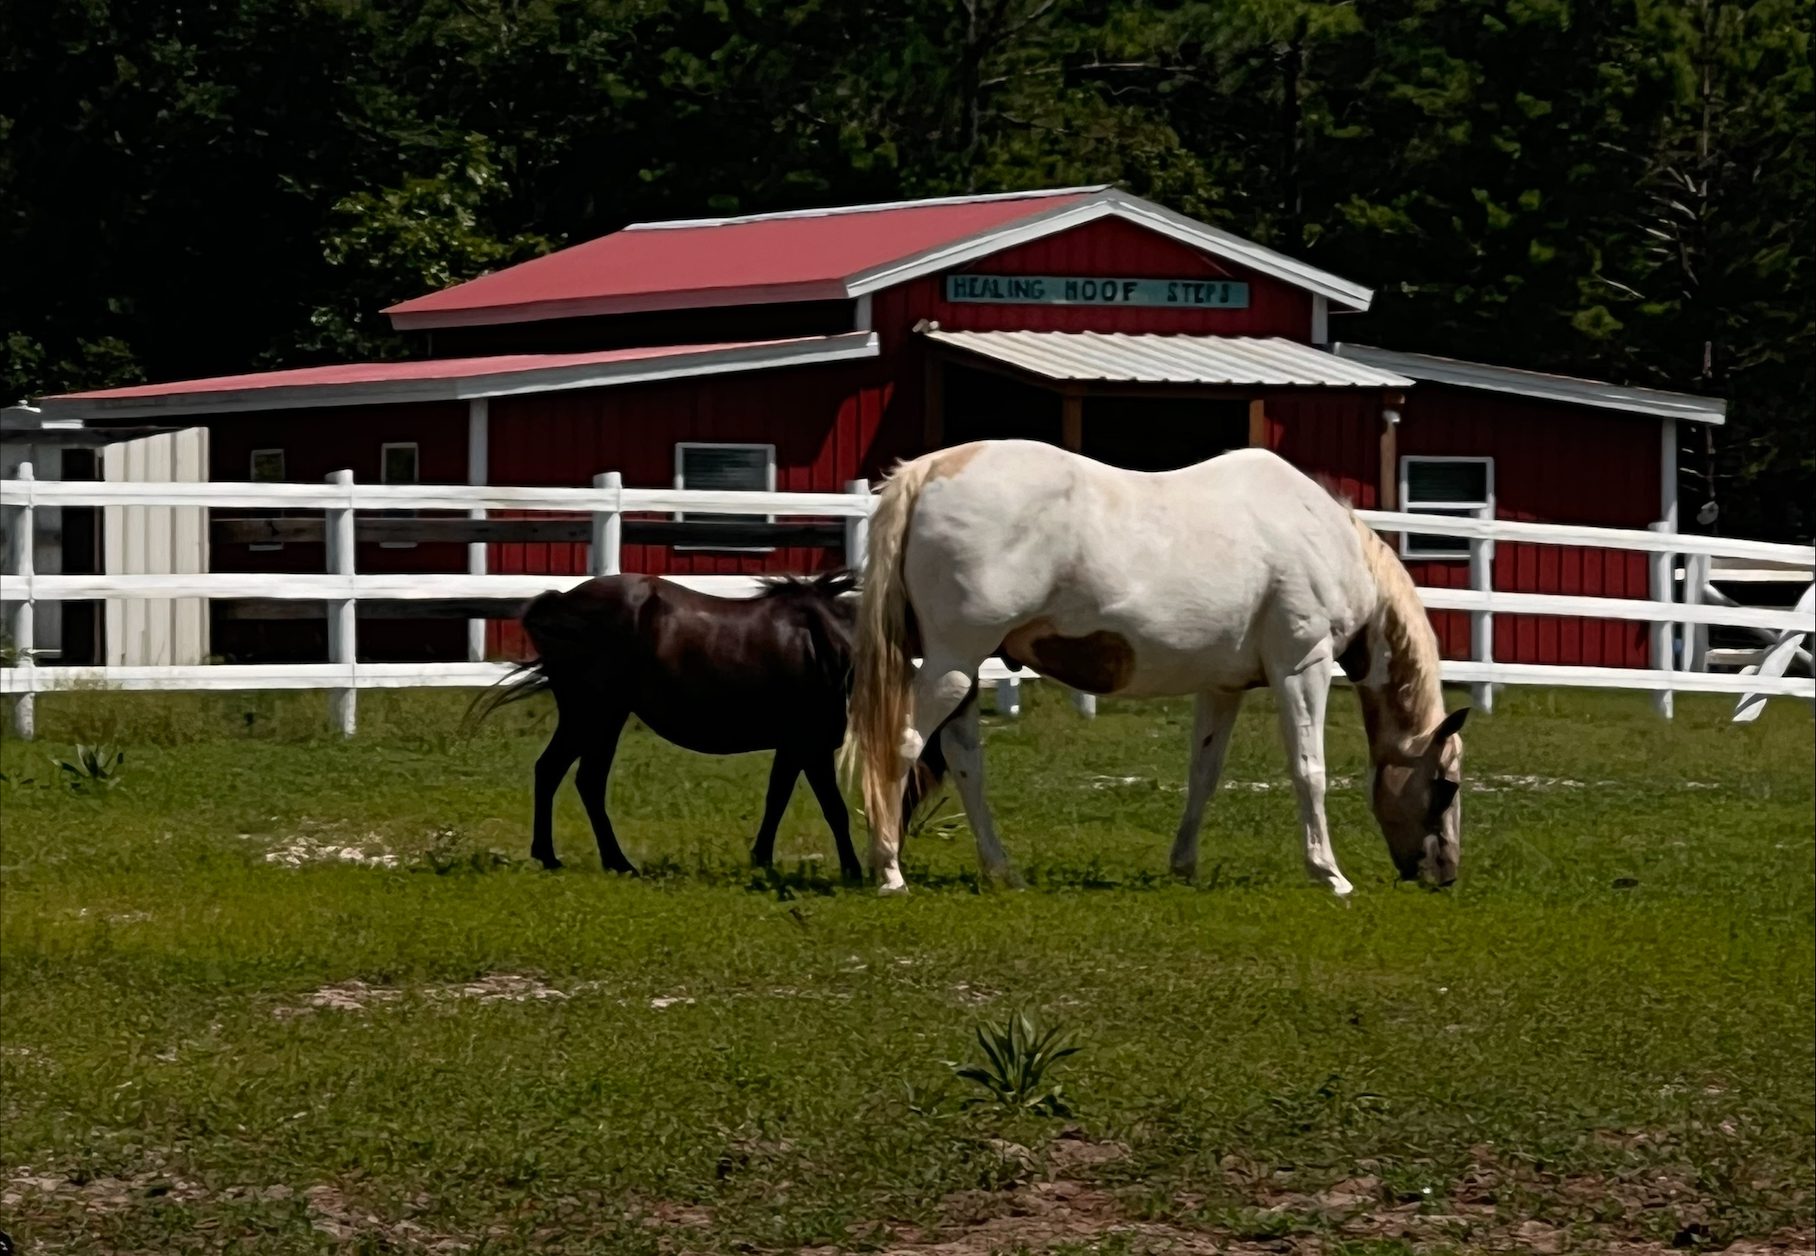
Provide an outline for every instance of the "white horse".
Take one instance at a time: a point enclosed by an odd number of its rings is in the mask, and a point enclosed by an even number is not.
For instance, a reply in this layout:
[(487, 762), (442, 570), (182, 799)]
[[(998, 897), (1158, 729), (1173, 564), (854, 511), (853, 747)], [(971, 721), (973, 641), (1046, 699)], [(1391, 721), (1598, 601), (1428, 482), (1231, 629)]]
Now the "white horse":
[[(1307, 872), (1341, 896), (1353, 888), (1336, 865), (1326, 824), (1323, 728), (1332, 661), (1357, 684), (1374, 762), (1372, 805), (1401, 876), (1450, 884), (1458, 866), (1463, 709), (1444, 714), (1436, 639), (1409, 577), (1389, 547), (1316, 483), (1269, 451), (1242, 449), (1189, 468), (1158, 474), (1123, 471), (1035, 441), (985, 441), (931, 453), (899, 467), (884, 487), (872, 521), (859, 627), (849, 749), (861, 774), (872, 835), (872, 870), (883, 893), (905, 890), (898, 857), (904, 785), (929, 736), (961, 707), (982, 663), (995, 653), (1088, 693), (1197, 696), (1186, 806), (1170, 859), (1174, 874), (1195, 875), (1202, 811), (1218, 780), (1245, 689), (1273, 686), (1299, 804)], [(987, 876), (1007, 882), (1013, 877), (985, 804), (978, 712), (972, 702), (940, 734)], [(924, 661), (916, 674), (910, 656), (917, 644)]]

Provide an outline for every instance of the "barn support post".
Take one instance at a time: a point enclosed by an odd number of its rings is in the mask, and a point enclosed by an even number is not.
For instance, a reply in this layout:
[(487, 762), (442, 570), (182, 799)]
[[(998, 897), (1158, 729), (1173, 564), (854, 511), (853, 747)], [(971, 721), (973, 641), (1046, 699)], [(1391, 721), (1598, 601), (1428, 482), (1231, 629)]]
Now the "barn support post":
[(944, 385), (945, 381), (944, 360), (930, 345), (922, 345), (924, 357), (923, 444), (928, 452), (944, 447)]
[[(1674, 621), (1668, 611), (1661, 611), (1650, 627), (1651, 639), (1650, 651), (1652, 666), (1655, 670), (1667, 672), (1677, 670), (1674, 658)], [(1668, 604), (1674, 602), (1674, 554), (1667, 552), (1651, 554), (1650, 596), (1653, 602)], [(1653, 692), (1653, 705), (1658, 714), (1669, 720), (1674, 714), (1674, 692), (1667, 687)], [(1677, 530), (1672, 522), (1660, 521), (1649, 525), (1649, 530), (1662, 533), (1673, 533)]]
[[(1470, 538), (1469, 572), (1471, 589), (1483, 595), (1484, 599), (1492, 605), (1493, 583), (1493, 540), (1483, 537)], [(1493, 660), (1494, 612), (1488, 607), (1470, 612), (1471, 632), (1471, 657), (1476, 662), (1490, 665)], [(1472, 702), (1483, 714), (1492, 714), (1496, 687), (1487, 681), (1472, 685)]]
[(35, 631), (35, 609), (30, 595), (34, 566), (35, 513), (31, 498), (34, 469), (30, 461), (19, 464), (15, 478), (25, 484), (26, 502), (16, 510), (13, 527), (8, 536), (8, 566), (12, 577), (20, 581), (25, 596), (10, 605), (8, 642), (17, 653), (16, 666), (25, 689), (16, 699), (13, 711), (14, 733), (22, 739), (29, 740), (35, 735), (35, 696), (33, 692)]
[[(489, 401), (483, 397), (469, 400), (468, 419), (468, 484), (474, 486), (484, 486), (489, 480)], [(483, 662), (485, 657), (487, 620), (483, 617), (467, 620), (467, 658), (469, 662)], [(468, 574), (478, 576), (487, 574), (487, 545), (484, 541), (468, 544)], [(483, 521), (487, 516), (487, 510), (480, 508), (469, 511), (469, 518)]]
[[(862, 572), (867, 561), (870, 519), (867, 513), (848, 517), (845, 521), (845, 566), (851, 570)], [(855, 479), (845, 483), (845, 491), (864, 500), (867, 508), (873, 508), (874, 502), (869, 482), (864, 479)]]
[(1397, 431), (1402, 419), (1401, 408), (1404, 400), (1403, 393), (1389, 392), (1383, 396), (1382, 425), (1379, 441), (1379, 460), (1377, 496), (1380, 510), (1395, 511), (1399, 509), (1398, 478)]
[(1012, 674), (995, 684), (994, 690), (994, 705), (997, 715), (1018, 718), (1021, 713), (1021, 683), (1018, 676)]
[[(349, 597), (330, 600), (327, 605), (329, 662), (346, 667), (346, 686), (330, 690), (330, 724), (345, 737), (354, 736), (357, 726), (357, 692), (355, 672), (357, 665), (356, 602), (349, 587)], [(356, 543), (354, 501), (354, 473), (350, 470), (338, 470), (327, 477), (328, 482), (346, 488), (347, 505), (326, 510), (325, 529), (327, 568), (330, 573), (351, 581), (355, 573)]]
[(589, 554), (589, 570), (594, 577), (620, 574), (622, 570), (622, 472), (611, 471), (596, 474), (592, 484), (605, 497), (592, 516), (592, 530)]
[(1083, 394), (1075, 390), (1066, 392), (1062, 397), (1061, 426), (1062, 446), (1072, 453), (1081, 453), (1083, 445), (1082, 428)]

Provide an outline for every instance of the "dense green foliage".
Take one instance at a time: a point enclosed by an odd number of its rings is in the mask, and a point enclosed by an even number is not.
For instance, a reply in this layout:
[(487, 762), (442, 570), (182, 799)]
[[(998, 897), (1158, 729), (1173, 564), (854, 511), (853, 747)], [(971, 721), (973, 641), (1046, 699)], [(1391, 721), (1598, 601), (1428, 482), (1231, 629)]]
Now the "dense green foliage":
[[(374, 315), (381, 305), (634, 219), (1108, 180), (1378, 287), (1376, 311), (1337, 327), (1344, 338), (1731, 396), (1733, 426), (1717, 435), (1724, 527), (1761, 535), (1808, 536), (1816, 348), (1811, 0), (1205, 0), (1152, 4), (1089, 0), (864, 3), (830, 0), (16, 0), (0, 10), (0, 190), (7, 275), (0, 301), (0, 387), (7, 395), (405, 350)], [(1705, 473), (1699, 430), (1684, 466)], [(1690, 483), (1691, 514), (1712, 489)]]
[[(1190, 704), (1113, 701), (1090, 723), (1037, 684), (1021, 721), (986, 720), (991, 790), (1007, 847), (1032, 888), (980, 896), (968, 833), (928, 831), (907, 846), (908, 896), (891, 900), (836, 885), (827, 831), (803, 789), (783, 825), (776, 877), (753, 876), (743, 853), (760, 811), (767, 756), (706, 759), (632, 729), (619, 756), (611, 803), (642, 881), (600, 874), (573, 790), (562, 790), (557, 835), (569, 869), (545, 874), (526, 861), (529, 776), (551, 718), (544, 701), (502, 711), (471, 741), (455, 737), (464, 696), (438, 692), (364, 694), (357, 740), (328, 738), (323, 695), (52, 694), (40, 699), (41, 743), (1, 740), (0, 1224), (30, 1253), (722, 1253), (1111, 1254), (1313, 1252), (1326, 1256), (1716, 1250), (1791, 1227), (1786, 1250), (1807, 1249), (1813, 1190), (1812, 728), (1807, 706), (1774, 700), (1758, 725), (1732, 726), (1726, 699), (1682, 697), (1669, 725), (1639, 696), (1508, 691), (1495, 715), (1470, 722), (1462, 879), (1444, 894), (1399, 884), (1367, 812), (1362, 721), (1345, 694), (1332, 707), (1330, 810), (1337, 852), (1358, 889), (1348, 905), (1305, 883), (1275, 715), (1263, 693), (1246, 708), (1205, 834), (1201, 885), (1177, 886), (1164, 873), (1184, 780)], [(124, 749), (114, 789), (73, 789), (57, 766), (75, 741)], [(1002, 1029), (1021, 1010), (1065, 1036), (1054, 1042)]]

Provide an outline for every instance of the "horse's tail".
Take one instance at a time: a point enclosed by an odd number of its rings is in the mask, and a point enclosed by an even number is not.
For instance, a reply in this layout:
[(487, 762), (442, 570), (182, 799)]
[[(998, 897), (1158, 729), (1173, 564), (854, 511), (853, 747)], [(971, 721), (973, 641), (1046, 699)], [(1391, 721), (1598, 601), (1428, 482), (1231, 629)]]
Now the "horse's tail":
[(551, 668), (559, 672), (564, 661), (573, 656), (584, 641), (584, 623), (567, 607), (562, 593), (550, 590), (536, 596), (523, 610), (519, 618), (537, 653), (535, 659), (515, 665), (510, 673), (476, 697), (466, 713), (465, 724), (469, 730), (504, 706), (518, 702), (550, 689), (553, 683)]
[(871, 519), (856, 638), (849, 738), (844, 753), (846, 767), (860, 778), (873, 840), (893, 846), (887, 839), (899, 836), (901, 798), (894, 793), (899, 778), (904, 732), (912, 715), (911, 673), (908, 634), (909, 603), (902, 570), (903, 551), (914, 505), (937, 462), (934, 454), (900, 465), (885, 484)]

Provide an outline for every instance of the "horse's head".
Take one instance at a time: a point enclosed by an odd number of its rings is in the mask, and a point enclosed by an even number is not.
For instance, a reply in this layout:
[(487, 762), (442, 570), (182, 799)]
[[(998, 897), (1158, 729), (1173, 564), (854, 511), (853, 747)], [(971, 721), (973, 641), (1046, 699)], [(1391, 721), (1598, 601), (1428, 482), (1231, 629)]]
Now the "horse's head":
[(1449, 713), (1409, 756), (1376, 763), (1371, 803), (1402, 879), (1410, 880), (1422, 877), (1439, 885), (1448, 885), (1456, 879), (1460, 854), (1460, 800), (1463, 748), (1460, 732), (1470, 710), (1466, 707)]

